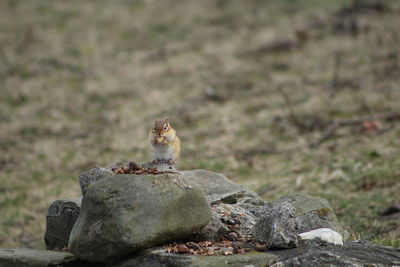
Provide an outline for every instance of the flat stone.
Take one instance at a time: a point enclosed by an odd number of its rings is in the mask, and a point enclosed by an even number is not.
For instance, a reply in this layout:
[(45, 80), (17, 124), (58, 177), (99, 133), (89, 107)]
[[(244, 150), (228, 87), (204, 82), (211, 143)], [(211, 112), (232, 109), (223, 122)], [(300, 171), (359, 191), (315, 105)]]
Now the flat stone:
[[(78, 178), (81, 189), (83, 194), (85, 194), (88, 187), (89, 187), (98, 181), (110, 175), (116, 175), (111, 169), (117, 168), (117, 165), (121, 167), (122, 166), (129, 167), (129, 162), (121, 162), (114, 165), (106, 168), (98, 166), (87, 171), (81, 174)], [(176, 170), (175, 166), (164, 162), (157, 163), (151, 162), (147, 162), (143, 163), (135, 163), (138, 167), (147, 168), (151, 168), (156, 169), (157, 172), (162, 173), (175, 173), (182, 174), (177, 170)]]
[(277, 261), (278, 257), (270, 253), (253, 252), (241, 255), (241, 254), (226, 256), (203, 256), (165, 253), (163, 248), (152, 248), (141, 253), (137, 256), (131, 259), (119, 261), (111, 266), (116, 267), (128, 267), (132, 266), (151, 267), (184, 267), (188, 266), (193, 267), (214, 267), (227, 266), (231, 267), (256, 266), (268, 266), (272, 263)]
[(76, 259), (71, 253), (65, 252), (57, 252), (53, 251), (37, 250), (21, 248), (15, 249), (0, 249), (0, 267), (14, 267), (18, 266), (31, 267), (58, 266), (63, 266), (68, 264), (72, 264)]

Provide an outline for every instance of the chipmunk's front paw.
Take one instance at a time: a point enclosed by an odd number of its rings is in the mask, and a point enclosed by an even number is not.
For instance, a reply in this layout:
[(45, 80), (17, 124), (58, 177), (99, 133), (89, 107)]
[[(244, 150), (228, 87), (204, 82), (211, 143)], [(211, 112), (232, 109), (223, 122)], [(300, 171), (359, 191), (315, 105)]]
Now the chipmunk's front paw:
[(163, 140), (161, 143), (161, 145), (168, 145), (168, 141), (167, 140)]

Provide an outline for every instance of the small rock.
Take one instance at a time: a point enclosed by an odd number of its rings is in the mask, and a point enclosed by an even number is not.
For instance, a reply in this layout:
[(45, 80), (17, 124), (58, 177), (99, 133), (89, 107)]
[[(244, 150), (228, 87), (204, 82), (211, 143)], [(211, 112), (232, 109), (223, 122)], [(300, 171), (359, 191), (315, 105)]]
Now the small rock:
[(315, 238), (319, 238), (324, 241), (338, 245), (343, 245), (343, 239), (341, 235), (335, 231), (332, 230), (328, 228), (321, 228), (319, 229), (318, 229), (303, 233), (299, 234), (299, 237), (303, 240), (310, 240)]
[(178, 243), (177, 248), (178, 253), (183, 254), (188, 252), (189, 251), (188, 247), (184, 244), (179, 244)]
[(193, 242), (187, 242), (186, 245), (187, 247), (197, 251), (201, 249), (201, 248), (197, 243)]
[(45, 238), (46, 249), (51, 250), (60, 250), (68, 246), (68, 242), (71, 231), (80, 213), (80, 208), (82, 199), (80, 198), (78, 199), (68, 199), (56, 200), (49, 206), (46, 217), (46, 230), (44, 240)]
[(231, 248), (221, 248), (221, 251), (222, 255), (233, 255), (233, 250), (235, 249)]
[(267, 210), (264, 217), (254, 226), (253, 231), (253, 236), (258, 240), (266, 243), (269, 248), (285, 249), (297, 247), (298, 243), (297, 236), (297, 231), (298, 231), (295, 219), (295, 208), (285, 201), (281, 205), (270, 210)]
[(227, 235), (227, 239), (231, 241), (235, 241), (239, 238), (238, 237), (237, 233), (233, 232), (231, 232)]
[(255, 246), (255, 250), (260, 252), (264, 252), (267, 248), (268, 247), (264, 244), (256, 244)]

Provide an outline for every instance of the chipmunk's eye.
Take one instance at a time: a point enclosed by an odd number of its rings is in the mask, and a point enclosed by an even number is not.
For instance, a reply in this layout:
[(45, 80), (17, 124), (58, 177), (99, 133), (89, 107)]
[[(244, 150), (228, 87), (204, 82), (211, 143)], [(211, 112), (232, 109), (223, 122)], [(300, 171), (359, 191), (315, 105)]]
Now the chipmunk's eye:
[(168, 125), (165, 125), (163, 129), (165, 131), (169, 130), (168, 129)]
[(155, 133), (156, 131), (155, 127), (154, 129), (153, 127), (152, 132)]

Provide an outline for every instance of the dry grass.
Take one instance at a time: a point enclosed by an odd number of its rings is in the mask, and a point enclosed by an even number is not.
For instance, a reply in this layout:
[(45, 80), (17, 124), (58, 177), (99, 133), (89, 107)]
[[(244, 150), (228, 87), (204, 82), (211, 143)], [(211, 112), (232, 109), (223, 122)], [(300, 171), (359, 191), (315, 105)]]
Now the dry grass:
[(169, 117), (181, 137), (183, 154), (178, 164), (179, 169), (204, 168), (224, 173), (233, 180), (262, 191), (265, 199), (270, 200), (285, 194), (298, 192), (321, 196), (330, 200), (342, 222), (352, 228), (356, 236), (398, 246), (399, 221), (379, 219), (378, 213), (392, 203), (400, 202), (399, 166), (400, 128), (398, 121), (380, 121), (382, 128), (378, 131), (366, 132), (360, 124), (340, 128), (333, 137), (317, 147), (310, 146), (325, 131), (331, 120), (368, 116), (399, 110), (400, 54), (399, 48), (400, 8), (398, 1), (381, 1), (384, 10), (359, 8), (356, 13), (338, 15), (338, 10), (350, 5), (352, 1), (223, 1), (185, 1), (181, 0), (155, 1), (14, 1), (0, 2), (0, 247), (43, 247), (44, 217), (48, 206), (54, 199), (78, 197), (80, 192), (76, 179), (80, 173), (95, 165), (107, 166), (122, 160), (145, 161), (151, 159), (146, 133), (155, 118)]

